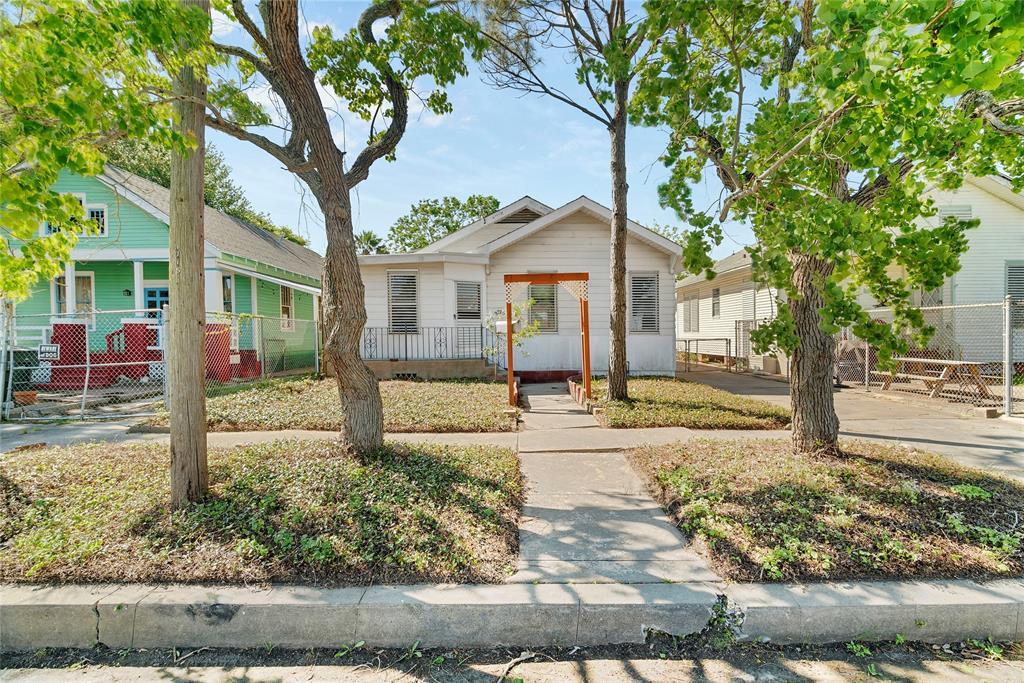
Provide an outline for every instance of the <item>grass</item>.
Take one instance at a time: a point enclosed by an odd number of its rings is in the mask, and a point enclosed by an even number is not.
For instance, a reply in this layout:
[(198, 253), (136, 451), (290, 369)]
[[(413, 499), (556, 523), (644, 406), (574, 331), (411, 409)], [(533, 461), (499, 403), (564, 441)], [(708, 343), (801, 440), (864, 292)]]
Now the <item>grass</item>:
[(760, 400), (739, 396), (704, 384), (663, 377), (630, 378), (628, 385), (630, 401), (606, 401), (607, 382), (604, 378), (593, 382), (594, 395), (604, 409), (599, 418), (605, 426), (614, 428), (683, 427), (698, 429), (778, 429), (789, 425), (789, 410)]
[[(474, 380), (410, 381), (388, 380), (379, 383), (384, 409), (384, 428), (386, 432), (495, 432), (516, 430), (516, 421), (503, 412), (508, 408), (506, 384)], [(250, 384), (218, 389), (207, 401), (208, 428), (213, 431), (267, 431), (287, 429), (340, 430), (340, 407), (336, 381), (332, 378), (299, 377), (266, 380)], [(169, 416), (162, 412), (149, 422), (155, 426), (168, 426)]]
[(209, 460), (211, 495), (207, 501), (169, 515), (169, 457), (167, 447), (156, 444), (92, 444), (8, 453), (0, 465), (0, 582), (242, 582), (275, 582), (337, 585), (388, 582), (499, 582), (513, 569), (518, 549), (518, 519), (523, 497), (523, 481), (514, 452), (487, 446), (449, 447), (388, 445), (361, 460), (328, 441), (283, 441), (227, 450), (211, 450)]
[(1024, 484), (959, 465), (939, 455), (882, 444), (846, 441), (838, 455), (802, 455), (793, 453), (788, 440), (701, 441), (635, 450), (630, 456), (654, 494), (683, 530), (696, 537), (718, 572), (736, 581), (802, 581), (809, 580), (1014, 577), (1024, 573)]

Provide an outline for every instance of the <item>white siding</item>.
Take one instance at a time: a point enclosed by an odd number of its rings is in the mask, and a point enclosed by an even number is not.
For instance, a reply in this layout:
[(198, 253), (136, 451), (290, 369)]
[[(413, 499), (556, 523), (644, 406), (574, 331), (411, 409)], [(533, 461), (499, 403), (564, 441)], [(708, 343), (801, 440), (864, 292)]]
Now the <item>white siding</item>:
[[(511, 273), (585, 271), (589, 273), (591, 353), (592, 368), (597, 373), (607, 372), (609, 311), (610, 307), (609, 225), (582, 213), (576, 213), (492, 255), (487, 284), (488, 311), (503, 315), (504, 305), (503, 275)], [(627, 333), (627, 350), (630, 372), (636, 374), (671, 374), (674, 370), (673, 342), (675, 325), (674, 297), (673, 290), (674, 275), (669, 269), (672, 256), (630, 236), (627, 242), (627, 271), (657, 272), (660, 278), (659, 333)], [(581, 363), (578, 302), (561, 287), (558, 294), (559, 333), (539, 335), (527, 341), (524, 347), (526, 354), (517, 353), (515, 360), (517, 370), (570, 370), (579, 368)]]
[(483, 245), (523, 226), (523, 224), (495, 223), (482, 227), (473, 233), (444, 246), (442, 251), (455, 253), (466, 252), (480, 252)]

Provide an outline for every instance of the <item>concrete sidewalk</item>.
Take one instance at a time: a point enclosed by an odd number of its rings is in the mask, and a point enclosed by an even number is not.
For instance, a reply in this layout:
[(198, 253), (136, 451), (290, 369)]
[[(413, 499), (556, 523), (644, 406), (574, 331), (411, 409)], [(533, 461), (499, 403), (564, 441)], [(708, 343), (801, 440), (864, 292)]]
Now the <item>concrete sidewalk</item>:
[[(943, 404), (937, 401), (926, 404), (902, 396), (850, 387), (835, 390), (834, 396), (837, 415), (840, 419), (840, 434), (845, 437), (895, 443), (940, 453), (965, 465), (1024, 479), (1024, 424), (1002, 419), (988, 419), (964, 416), (961, 408)], [(789, 384), (744, 373), (730, 373), (717, 370), (703, 369), (682, 375), (685, 380), (704, 383), (737, 394), (789, 407)]]

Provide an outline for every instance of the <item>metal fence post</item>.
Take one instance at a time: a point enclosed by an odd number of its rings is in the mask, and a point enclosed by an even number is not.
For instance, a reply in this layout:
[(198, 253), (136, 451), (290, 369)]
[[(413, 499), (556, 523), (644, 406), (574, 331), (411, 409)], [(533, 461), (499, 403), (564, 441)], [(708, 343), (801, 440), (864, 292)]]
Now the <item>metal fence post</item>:
[[(0, 396), (0, 419), (5, 418), (8, 402), (11, 398), (7, 389), (7, 371), (13, 376), (13, 344), (10, 338), (10, 325), (12, 318), (10, 314), (11, 303), (4, 299), (3, 307), (0, 311), (0, 391), (4, 392)], [(9, 347), (11, 350), (10, 359), (7, 353)]]
[(1003, 370), (1004, 398), (1004, 415), (1010, 416), (1012, 411), (1014, 368), (1012, 353), (1012, 315), (1011, 311), (1012, 303), (1011, 295), (1007, 294), (1004, 299), (1003, 310), (1003, 356), (1004, 366)]
[(864, 343), (864, 386), (866, 391), (870, 391), (870, 356), (871, 348), (869, 343), (865, 340)]
[(85, 326), (85, 376), (82, 390), (81, 411), (80, 419), (85, 420), (85, 411), (91, 372), (91, 354), (89, 334), (89, 325), (86, 321)]
[(165, 411), (170, 412), (170, 376), (168, 358), (168, 340), (169, 328), (168, 323), (170, 315), (170, 304), (165, 304), (162, 310), (157, 312), (160, 322), (160, 349), (163, 379), (163, 393), (164, 407)]

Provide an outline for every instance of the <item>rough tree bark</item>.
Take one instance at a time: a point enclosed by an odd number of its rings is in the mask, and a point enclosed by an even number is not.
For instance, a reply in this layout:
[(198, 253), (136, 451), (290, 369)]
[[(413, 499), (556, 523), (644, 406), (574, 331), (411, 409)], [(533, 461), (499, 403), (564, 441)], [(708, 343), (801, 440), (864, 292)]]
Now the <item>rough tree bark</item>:
[(626, 159), (627, 106), (628, 102), (628, 82), (619, 80), (614, 83), (615, 107), (609, 131), (611, 148), (612, 213), (610, 248), (611, 291), (610, 313), (608, 396), (610, 400), (628, 400), (626, 340), (626, 265), (625, 260), (627, 236), (627, 199), (628, 191)]
[[(205, 496), (208, 488), (204, 355), (205, 297), (204, 274), (204, 197), (205, 115), (206, 83), (191, 67), (184, 67), (174, 76), (173, 85), (179, 132), (195, 141), (195, 149), (186, 153), (172, 152), (170, 174), (171, 205), (169, 219), (169, 286), (171, 306), (168, 339), (168, 370), (170, 413), (171, 509), (178, 509)], [(209, 13), (209, 0), (181, 0), (185, 4), (196, 5)]]
[[(324, 353), (336, 372), (342, 417), (341, 442), (360, 453), (381, 447), (383, 441), (383, 411), (377, 379), (361, 359), (359, 349), (362, 332), (367, 319), (364, 300), (364, 287), (361, 279), (353, 233), (350, 198), (351, 176), (346, 175), (342, 154), (334, 142), (327, 116), (316, 89), (316, 76), (304, 59), (298, 39), (298, 19), (295, 4), (290, 2), (264, 2), (261, 8), (275, 65), (297, 106), (291, 108), (292, 123), (305, 137), (309, 165), (316, 169), (297, 173), (311, 189), (324, 215), (328, 246), (324, 261), (322, 305), (325, 338)], [(396, 137), (401, 138), (407, 116), (407, 95), (396, 79), (388, 81), (393, 107), (392, 121), (400, 124)], [(359, 22), (361, 37), (367, 42), (373, 42), (372, 23), (381, 16), (397, 13), (401, 8), (396, 1), (377, 5), (374, 13), (364, 13)], [(351, 171), (357, 183), (368, 172), (369, 164), (363, 169), (358, 158)], [(396, 136), (393, 122), (386, 134)]]
[(794, 446), (799, 452), (831, 451), (837, 447), (839, 421), (834, 408), (833, 385), (833, 374), (835, 339), (820, 328), (820, 311), (823, 306), (821, 291), (824, 281), (832, 274), (833, 266), (824, 260), (810, 255), (794, 253), (789, 256), (793, 267), (792, 281), (798, 296), (790, 298), (787, 304), (793, 317), (799, 344), (791, 358), (791, 402), (792, 436)]

